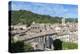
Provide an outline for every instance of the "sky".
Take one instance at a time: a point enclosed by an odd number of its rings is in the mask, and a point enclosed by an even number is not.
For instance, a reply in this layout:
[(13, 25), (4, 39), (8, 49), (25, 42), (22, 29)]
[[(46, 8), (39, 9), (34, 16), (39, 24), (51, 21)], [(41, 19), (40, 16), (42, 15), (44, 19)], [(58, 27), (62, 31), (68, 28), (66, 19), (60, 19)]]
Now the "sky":
[(12, 1), (11, 6), (11, 10), (25, 10), (30, 11), (34, 13), (45, 15), (49, 15), (54, 17), (55, 16), (63, 17), (68, 18), (77, 18), (78, 16), (78, 6), (76, 5), (66, 4), (62, 4), (48, 3), (43, 3), (29, 2), (22, 2), (16, 1)]

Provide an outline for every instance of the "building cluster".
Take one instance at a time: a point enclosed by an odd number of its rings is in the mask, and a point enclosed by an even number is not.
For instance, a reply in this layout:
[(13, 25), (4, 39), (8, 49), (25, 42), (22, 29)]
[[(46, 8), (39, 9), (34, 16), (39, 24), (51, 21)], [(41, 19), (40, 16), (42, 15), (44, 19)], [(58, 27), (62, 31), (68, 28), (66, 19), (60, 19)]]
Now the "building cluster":
[[(20, 25), (22, 24), (16, 25), (11, 25), (11, 36), (13, 36), (15, 40), (15, 41), (19, 39), (24, 40), (22, 39), (38, 36), (35, 34), (39, 34), (40, 35), (45, 33), (45, 34), (49, 32), (53, 32), (58, 34), (56, 34), (57, 39), (62, 39), (64, 41), (74, 42), (77, 43), (78, 39), (78, 33), (77, 35), (78, 31), (78, 24), (73, 22), (74, 23), (67, 22), (69, 23), (65, 23), (65, 19), (62, 19), (62, 24), (57, 23), (53, 24), (48, 23), (46, 24), (43, 23), (39, 24), (41, 23), (37, 23), (33, 22), (28, 28), (26, 25)], [(32, 45), (38, 44), (36, 43)], [(19, 38), (20, 37), (22, 38)], [(33, 41), (33, 43), (34, 43), (34, 42)]]

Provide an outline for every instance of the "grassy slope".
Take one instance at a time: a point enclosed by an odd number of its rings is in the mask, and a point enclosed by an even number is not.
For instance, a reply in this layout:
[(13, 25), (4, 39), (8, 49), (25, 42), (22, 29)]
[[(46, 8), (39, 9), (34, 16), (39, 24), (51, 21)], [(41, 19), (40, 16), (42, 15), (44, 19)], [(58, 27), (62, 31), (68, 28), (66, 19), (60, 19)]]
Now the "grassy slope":
[(63, 44), (62, 45), (64, 50), (69, 49), (77, 49), (78, 48), (78, 44), (76, 43), (67, 42), (63, 42)]

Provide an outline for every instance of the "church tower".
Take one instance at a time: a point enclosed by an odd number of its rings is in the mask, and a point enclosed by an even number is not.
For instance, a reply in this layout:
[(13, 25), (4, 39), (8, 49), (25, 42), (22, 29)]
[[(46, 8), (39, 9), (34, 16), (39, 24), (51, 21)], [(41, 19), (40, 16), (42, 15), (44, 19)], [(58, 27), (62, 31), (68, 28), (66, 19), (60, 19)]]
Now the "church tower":
[(62, 18), (62, 25), (65, 25), (65, 18)]

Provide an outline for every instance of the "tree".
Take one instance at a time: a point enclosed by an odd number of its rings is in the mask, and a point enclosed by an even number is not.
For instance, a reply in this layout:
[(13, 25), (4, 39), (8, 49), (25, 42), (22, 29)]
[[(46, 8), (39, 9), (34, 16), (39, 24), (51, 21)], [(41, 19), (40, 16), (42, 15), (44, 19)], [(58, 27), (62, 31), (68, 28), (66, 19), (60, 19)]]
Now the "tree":
[(28, 52), (33, 50), (32, 46), (30, 44), (26, 44), (22, 41), (18, 41), (16, 42), (12, 42), (10, 45), (9, 51), (12, 53), (24, 52)]
[(24, 52), (24, 42), (23, 42), (17, 41), (19, 42), (13, 43), (15, 42), (11, 43), (11, 47), (9, 48), (11, 53), (23, 52)]

